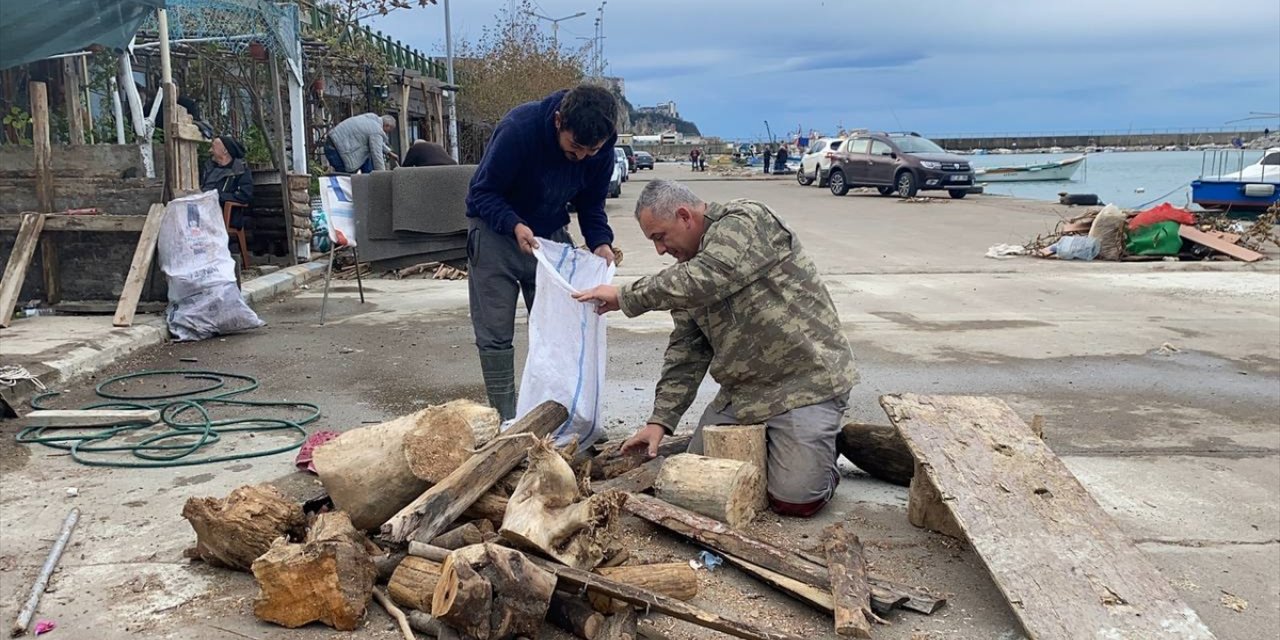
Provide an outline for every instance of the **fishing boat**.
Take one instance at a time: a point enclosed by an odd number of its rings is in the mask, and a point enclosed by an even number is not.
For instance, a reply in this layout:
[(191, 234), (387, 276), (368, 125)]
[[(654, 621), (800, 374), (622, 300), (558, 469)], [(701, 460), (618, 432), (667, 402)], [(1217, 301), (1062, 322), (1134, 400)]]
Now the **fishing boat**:
[(1077, 170), (1085, 163), (1086, 155), (1081, 155), (1057, 161), (1037, 164), (999, 167), (975, 168), (975, 182), (1013, 182), (1036, 181), (1063, 181), (1070, 180)]
[[(1244, 150), (1208, 150), (1203, 153), (1201, 178), (1192, 182), (1192, 201), (1207, 209), (1225, 209), (1245, 211), (1261, 211), (1280, 201), (1280, 147), (1267, 149), (1255, 164), (1244, 165)], [(1236, 171), (1228, 170), (1237, 167)]]

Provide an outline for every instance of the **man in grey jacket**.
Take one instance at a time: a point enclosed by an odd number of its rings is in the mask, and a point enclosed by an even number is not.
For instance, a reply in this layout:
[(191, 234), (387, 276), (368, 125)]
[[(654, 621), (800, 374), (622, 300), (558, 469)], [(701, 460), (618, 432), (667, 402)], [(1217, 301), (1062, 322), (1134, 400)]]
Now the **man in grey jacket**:
[(387, 169), (385, 157), (392, 152), (388, 144), (388, 134), (396, 128), (396, 119), (389, 115), (379, 116), (373, 113), (364, 113), (344, 120), (330, 131), (324, 143), (324, 151), (326, 158), (336, 173), (369, 173), (373, 171)]

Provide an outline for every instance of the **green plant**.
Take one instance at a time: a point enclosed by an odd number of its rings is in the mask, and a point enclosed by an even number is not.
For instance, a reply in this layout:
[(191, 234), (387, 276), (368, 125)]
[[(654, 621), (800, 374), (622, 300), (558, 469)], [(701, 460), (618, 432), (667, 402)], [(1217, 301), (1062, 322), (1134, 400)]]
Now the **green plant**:
[(15, 106), (10, 108), (9, 113), (4, 116), (3, 123), (11, 140), (19, 144), (28, 145), (32, 144), (32, 140), (27, 131), (31, 124), (31, 117), (29, 113)]
[(255, 125), (251, 125), (247, 131), (244, 142), (246, 149), (245, 161), (252, 167), (257, 166), (272, 166), (272, 156), (269, 143), (264, 132)]

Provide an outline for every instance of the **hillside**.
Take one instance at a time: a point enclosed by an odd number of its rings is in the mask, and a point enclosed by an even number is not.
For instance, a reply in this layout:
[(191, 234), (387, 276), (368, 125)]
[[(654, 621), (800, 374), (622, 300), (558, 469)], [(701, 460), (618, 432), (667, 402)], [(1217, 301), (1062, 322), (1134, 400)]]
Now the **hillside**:
[(673, 130), (686, 136), (701, 136), (700, 131), (695, 123), (679, 118), (674, 118), (666, 114), (652, 113), (640, 113), (623, 95), (615, 93), (627, 114), (623, 121), (621, 129), (637, 135), (651, 135)]

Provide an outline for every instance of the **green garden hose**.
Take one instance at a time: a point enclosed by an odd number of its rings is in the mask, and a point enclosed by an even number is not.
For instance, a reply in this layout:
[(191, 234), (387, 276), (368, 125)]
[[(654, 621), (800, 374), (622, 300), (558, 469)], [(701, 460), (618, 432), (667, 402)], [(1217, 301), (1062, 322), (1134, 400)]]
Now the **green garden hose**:
[[(17, 442), (29, 444), (40, 444), (69, 452), (73, 460), (88, 466), (123, 468), (165, 468), (240, 460), (278, 454), (301, 447), (308, 435), (303, 427), (319, 418), (320, 410), (316, 404), (302, 402), (260, 401), (235, 398), (260, 388), (260, 382), (252, 376), (204, 370), (150, 370), (113, 377), (97, 385), (94, 392), (106, 401), (87, 405), (82, 409), (159, 409), (162, 427), (139, 423), (116, 426), (92, 432), (63, 428), (29, 427), (18, 433)], [(220, 441), (223, 434), (247, 432), (249, 436), (281, 430), (294, 431), (299, 437), (289, 445), (244, 453), (192, 456)], [(207, 381), (197, 389), (136, 395), (111, 390), (125, 381), (162, 378), (166, 376), (177, 376), (187, 380)], [(301, 419), (254, 416), (219, 419), (212, 418), (209, 410), (218, 407), (268, 407), (279, 410), (310, 410), (309, 415)], [(35, 396), (30, 403), (32, 409), (49, 409), (42, 402), (60, 392), (47, 392)], [(135, 459), (85, 458), (83, 454), (128, 453)], [(143, 431), (162, 429), (148, 436)], [(228, 384), (241, 384), (238, 388), (228, 388)]]

